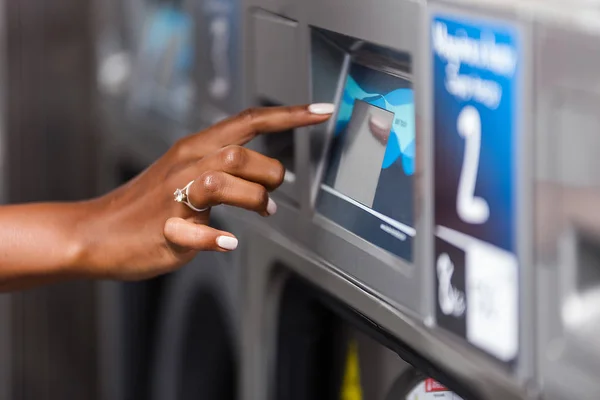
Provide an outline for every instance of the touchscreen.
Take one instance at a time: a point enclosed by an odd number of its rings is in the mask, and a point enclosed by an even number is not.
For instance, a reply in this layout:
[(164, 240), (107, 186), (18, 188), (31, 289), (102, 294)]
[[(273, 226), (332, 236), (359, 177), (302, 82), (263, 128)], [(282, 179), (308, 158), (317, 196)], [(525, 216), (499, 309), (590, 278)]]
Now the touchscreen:
[(413, 92), (411, 82), (397, 74), (354, 62), (350, 65), (339, 103), (328, 161), (316, 208), (321, 214), (366, 240), (408, 261), (412, 261), (412, 244), (415, 233), (413, 218), (413, 177), (415, 165), (415, 140)]

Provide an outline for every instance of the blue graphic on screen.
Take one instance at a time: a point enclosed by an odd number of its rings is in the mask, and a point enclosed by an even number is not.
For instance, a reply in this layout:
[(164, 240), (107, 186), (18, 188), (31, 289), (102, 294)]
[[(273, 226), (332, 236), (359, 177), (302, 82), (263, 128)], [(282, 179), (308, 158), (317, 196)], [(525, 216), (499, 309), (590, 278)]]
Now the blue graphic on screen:
[[(394, 113), (395, 117), (386, 151), (385, 157), (382, 167), (387, 168), (399, 159), (401, 160), (405, 173), (410, 176), (414, 173), (415, 161), (414, 97), (412, 88), (400, 88), (387, 92), (376, 93), (365, 91), (351, 74), (348, 76), (339, 107), (335, 135), (339, 135), (350, 120), (355, 100), (361, 100)], [(360, 75), (361, 68), (357, 66), (353, 68), (355, 75)]]
[(413, 184), (415, 169), (415, 125), (413, 91), (411, 82), (404, 78), (357, 63), (351, 63), (338, 107), (328, 163), (317, 205), (319, 212), (343, 227), (370, 242), (402, 258), (412, 261), (412, 244), (414, 235), (413, 194)]
[[(477, 238), (511, 252), (515, 251), (515, 236), (516, 136), (519, 109), (517, 92), (519, 79), (517, 35), (515, 31), (507, 27), (442, 18), (434, 18), (432, 28), (434, 103), (435, 185), (435, 223)], [(478, 52), (467, 53), (465, 49), (474, 49)], [(469, 143), (474, 144), (473, 151), (469, 151)], [(477, 160), (470, 164), (464, 160)]]

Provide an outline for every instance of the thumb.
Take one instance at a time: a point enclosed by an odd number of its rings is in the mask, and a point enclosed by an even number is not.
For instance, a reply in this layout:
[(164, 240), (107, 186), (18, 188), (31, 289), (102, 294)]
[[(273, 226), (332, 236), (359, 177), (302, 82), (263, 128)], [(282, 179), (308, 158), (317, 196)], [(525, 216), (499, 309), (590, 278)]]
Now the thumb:
[(199, 251), (231, 251), (236, 249), (239, 241), (230, 233), (218, 230), (208, 226), (191, 222), (181, 218), (169, 218), (165, 224), (163, 234), (168, 241), (176, 245), (187, 249)]

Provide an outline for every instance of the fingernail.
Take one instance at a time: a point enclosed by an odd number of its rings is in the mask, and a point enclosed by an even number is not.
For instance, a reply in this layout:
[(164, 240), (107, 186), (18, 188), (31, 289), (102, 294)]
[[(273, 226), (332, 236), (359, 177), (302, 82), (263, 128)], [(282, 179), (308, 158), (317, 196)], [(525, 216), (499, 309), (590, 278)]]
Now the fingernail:
[(313, 114), (322, 115), (331, 114), (333, 113), (335, 109), (335, 105), (330, 103), (315, 103), (317, 104), (313, 104), (308, 107), (308, 111)]
[(222, 248), (226, 250), (234, 250), (236, 249), (238, 245), (238, 241), (236, 238), (227, 236), (218, 236), (216, 240), (217, 245)]
[(267, 213), (270, 215), (274, 215), (277, 211), (277, 205), (270, 197), (267, 206)]

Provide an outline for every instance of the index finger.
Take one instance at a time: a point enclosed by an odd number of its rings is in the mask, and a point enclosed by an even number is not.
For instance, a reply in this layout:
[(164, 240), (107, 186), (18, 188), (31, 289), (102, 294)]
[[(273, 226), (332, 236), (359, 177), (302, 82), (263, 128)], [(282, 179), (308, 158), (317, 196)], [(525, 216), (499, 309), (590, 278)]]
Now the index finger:
[(251, 108), (233, 117), (227, 119), (215, 125), (209, 129), (197, 135), (194, 139), (202, 140), (203, 145), (214, 146), (214, 150), (230, 145), (243, 145), (247, 143), (259, 134), (280, 132), (300, 127), (322, 123), (329, 119), (334, 110), (334, 104), (320, 103), (311, 105), (255, 108)]

